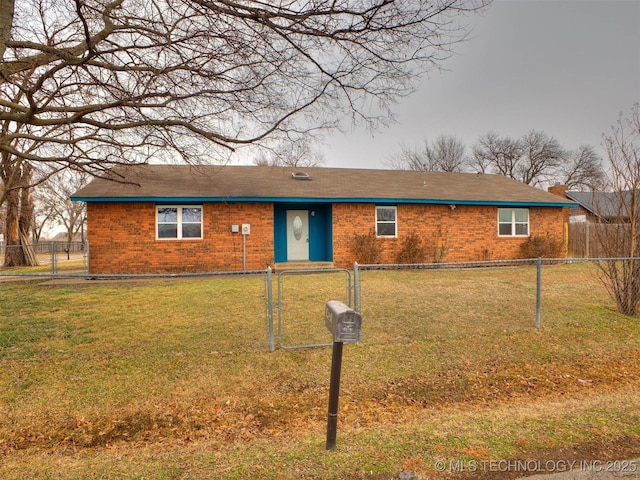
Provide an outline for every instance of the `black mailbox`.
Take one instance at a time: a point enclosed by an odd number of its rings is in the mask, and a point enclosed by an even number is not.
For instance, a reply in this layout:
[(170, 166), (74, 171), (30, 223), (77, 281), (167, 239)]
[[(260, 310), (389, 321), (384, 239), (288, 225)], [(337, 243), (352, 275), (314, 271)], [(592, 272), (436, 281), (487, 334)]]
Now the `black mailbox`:
[(356, 343), (360, 341), (361, 325), (361, 315), (356, 312), (343, 303), (335, 300), (331, 300), (326, 303), (325, 314), (325, 321), (327, 327), (334, 337), (334, 342), (349, 343)]
[(326, 303), (325, 312), (325, 322), (327, 327), (334, 336), (330, 384), (327, 429), (327, 442), (326, 446), (327, 450), (331, 450), (335, 448), (336, 443), (338, 408), (338, 401), (341, 370), (343, 343), (354, 343), (360, 341), (361, 323), (361, 315), (353, 310), (343, 303), (339, 301), (331, 300)]

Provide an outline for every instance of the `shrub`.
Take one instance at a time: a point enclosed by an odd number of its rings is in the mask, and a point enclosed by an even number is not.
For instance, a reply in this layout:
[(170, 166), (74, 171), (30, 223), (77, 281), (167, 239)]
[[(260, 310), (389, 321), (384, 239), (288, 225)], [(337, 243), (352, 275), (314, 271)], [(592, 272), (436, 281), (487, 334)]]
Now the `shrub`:
[(382, 252), (382, 246), (379, 240), (376, 238), (375, 231), (372, 229), (368, 234), (358, 234), (354, 236), (351, 248), (351, 251), (355, 258), (355, 261), (362, 264), (375, 264), (380, 263), (380, 260)]
[(448, 229), (441, 226), (443, 225), (438, 225), (436, 229), (432, 234), (431, 243), (428, 248), (430, 250), (431, 258), (432, 263), (439, 263), (443, 262), (448, 252), (447, 240), (448, 236)]
[(485, 247), (481, 249), (479, 254), (478, 256), (480, 261), (490, 261), (491, 259), (491, 251), (487, 248)]
[(559, 258), (563, 256), (563, 241), (555, 237), (546, 234), (529, 237), (525, 243), (521, 246), (521, 253), (523, 258)]
[(400, 248), (396, 255), (395, 261), (399, 264), (411, 264), (424, 263), (427, 255), (427, 248), (423, 240), (416, 232), (412, 231), (404, 237), (401, 243)]

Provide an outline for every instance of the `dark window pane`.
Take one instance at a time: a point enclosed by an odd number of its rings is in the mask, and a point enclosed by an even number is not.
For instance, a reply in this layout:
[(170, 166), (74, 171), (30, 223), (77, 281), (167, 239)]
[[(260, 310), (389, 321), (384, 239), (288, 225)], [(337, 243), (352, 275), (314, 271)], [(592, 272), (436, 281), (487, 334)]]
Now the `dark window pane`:
[(158, 238), (177, 238), (177, 224), (158, 224)]
[(380, 236), (395, 236), (395, 223), (379, 223), (377, 227), (377, 234)]
[(378, 208), (377, 211), (377, 220), (380, 221), (395, 221), (395, 208)]
[(201, 224), (197, 223), (191, 224), (183, 224), (182, 229), (182, 238), (201, 238)]
[(517, 224), (515, 225), (516, 231), (516, 235), (528, 235), (528, 224)]
[(500, 224), (499, 227), (499, 234), (502, 235), (512, 235), (512, 225), (510, 224)]

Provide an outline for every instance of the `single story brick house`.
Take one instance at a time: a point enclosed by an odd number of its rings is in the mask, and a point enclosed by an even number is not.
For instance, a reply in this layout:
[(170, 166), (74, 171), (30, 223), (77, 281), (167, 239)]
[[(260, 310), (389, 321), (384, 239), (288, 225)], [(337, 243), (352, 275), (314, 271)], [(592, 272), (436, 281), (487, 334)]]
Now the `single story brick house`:
[(355, 245), (356, 238), (372, 238), (380, 252), (379, 263), (394, 263), (409, 236), (420, 237), (430, 252), (425, 261), (468, 261), (522, 258), (522, 245), (532, 237), (539, 236), (564, 240), (568, 211), (573, 202), (499, 175), (330, 168), (293, 168), (261, 166), (144, 165), (118, 167), (108, 173), (111, 179), (98, 178), (72, 196), (72, 200), (87, 202), (87, 225), (90, 248), (90, 273), (97, 274), (207, 272), (262, 270), (269, 266), (304, 262), (326, 262), (337, 267), (351, 268), (355, 260), (364, 263)]

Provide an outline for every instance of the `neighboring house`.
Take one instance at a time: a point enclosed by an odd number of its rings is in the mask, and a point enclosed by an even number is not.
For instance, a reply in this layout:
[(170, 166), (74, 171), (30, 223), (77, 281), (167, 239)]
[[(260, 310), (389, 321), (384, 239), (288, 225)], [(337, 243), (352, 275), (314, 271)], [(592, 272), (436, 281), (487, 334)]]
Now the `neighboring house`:
[(631, 203), (631, 191), (613, 192), (590, 192), (574, 191), (568, 190), (566, 186), (560, 185), (548, 188), (549, 192), (563, 197), (569, 200), (576, 202), (577, 205), (570, 209), (570, 221), (573, 223), (588, 222), (593, 223), (599, 222), (606, 223), (624, 223), (628, 222), (628, 213)]
[[(68, 233), (64, 232), (60, 232), (53, 236), (50, 240), (50, 241), (60, 243), (67, 243), (69, 242)], [(80, 243), (83, 241), (82, 234), (80, 233), (76, 233), (73, 237), (71, 241), (76, 243)]]
[[(618, 241), (615, 250), (611, 244), (611, 238), (617, 238), (618, 234), (610, 235), (614, 231), (624, 229), (624, 225), (629, 223), (629, 214), (632, 204), (631, 191), (611, 192), (593, 192), (571, 191), (564, 185), (556, 185), (548, 189), (549, 192), (568, 200), (576, 202), (576, 206), (569, 208), (568, 255), (572, 257), (604, 257), (614, 255), (625, 256), (624, 242)], [(621, 250), (616, 252), (619, 246)]]
[(418, 234), (433, 252), (426, 261), (468, 261), (521, 258), (522, 245), (535, 235), (563, 241), (570, 201), (499, 175), (326, 168), (291, 169), (287, 167), (138, 165), (117, 168), (110, 172), (112, 180), (97, 179), (73, 195), (71, 200), (87, 202), (87, 220), (91, 273), (163, 273), (254, 270), (296, 262), (326, 262), (337, 267), (352, 267), (359, 259), (354, 247), (356, 237), (371, 233), (381, 250), (380, 263), (393, 263), (409, 234)]

